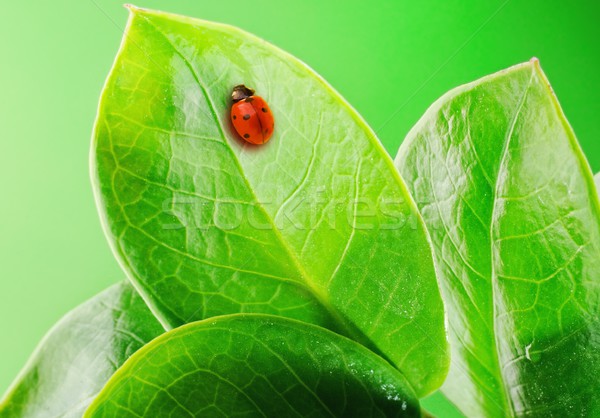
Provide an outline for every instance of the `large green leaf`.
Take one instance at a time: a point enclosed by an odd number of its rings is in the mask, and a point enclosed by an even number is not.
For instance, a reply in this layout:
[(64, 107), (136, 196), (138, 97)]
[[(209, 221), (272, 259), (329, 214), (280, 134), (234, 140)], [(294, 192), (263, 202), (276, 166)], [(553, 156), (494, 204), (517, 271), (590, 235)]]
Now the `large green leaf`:
[(134, 352), (164, 331), (135, 290), (125, 281), (108, 289), (69, 313), (49, 331), (0, 403), (0, 417), (13, 418), (25, 417), (66, 418), (79, 418), (111, 376)]
[(537, 61), (533, 60), (450, 91), (434, 104), (407, 137), (395, 162), (413, 194), (430, 231), (449, 317), (452, 366), (443, 391), (469, 416), (599, 416), (600, 412), (600, 248), (599, 205), (590, 170), (573, 133)]
[(186, 325), (161, 336), (135, 354), (111, 379), (86, 413), (85, 417), (241, 417), (420, 417), (418, 401), (405, 377), (385, 361), (360, 345), (325, 329), (302, 322), (269, 315), (255, 314), (236, 314), (211, 319)]
[[(232, 27), (133, 7), (123, 44), (103, 92), (93, 143), (92, 169), (97, 197), (108, 237), (122, 265), (167, 328), (221, 314), (244, 312), (272, 313), (319, 324), (349, 336), (385, 355), (406, 374), (420, 395), (439, 387), (448, 369), (443, 311), (425, 227), (391, 160), (364, 121), (331, 87), (301, 62), (264, 41)], [(242, 83), (255, 88), (269, 103), (276, 120), (275, 133), (268, 144), (256, 147), (239, 140), (228, 123), (232, 86)]]

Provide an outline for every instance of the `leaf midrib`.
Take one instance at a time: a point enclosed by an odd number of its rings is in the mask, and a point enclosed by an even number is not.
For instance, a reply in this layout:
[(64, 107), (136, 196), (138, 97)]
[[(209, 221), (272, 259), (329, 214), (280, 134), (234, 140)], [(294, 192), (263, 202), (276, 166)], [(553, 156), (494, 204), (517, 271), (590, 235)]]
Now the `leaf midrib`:
[(493, 342), (493, 353), (495, 358), (494, 367), (497, 373), (498, 381), (502, 395), (502, 400), (505, 412), (510, 411), (512, 417), (514, 415), (514, 410), (500, 365), (500, 357), (498, 341), (499, 336), (496, 330), (497, 307), (494, 282), (495, 273), (494, 238), (493, 233), (496, 214), (497, 198), (499, 194), (500, 178), (500, 174), (506, 162), (509, 151), (510, 144), (514, 134), (514, 130), (533, 82), (536, 71), (535, 65), (532, 64), (530, 79), (523, 91), (520, 101), (516, 109), (504, 143), (493, 188), (492, 199), (492, 211), (490, 217), (489, 235), (490, 245), (490, 283), (492, 308)]

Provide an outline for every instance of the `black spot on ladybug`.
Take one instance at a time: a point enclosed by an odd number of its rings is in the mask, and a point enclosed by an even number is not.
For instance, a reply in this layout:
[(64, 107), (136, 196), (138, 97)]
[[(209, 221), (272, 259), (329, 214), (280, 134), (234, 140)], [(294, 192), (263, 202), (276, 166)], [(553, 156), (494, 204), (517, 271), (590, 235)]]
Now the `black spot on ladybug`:
[(244, 120), (246, 120), (250, 119), (250, 114), (245, 114), (243, 117)]
[(234, 120), (237, 119), (236, 115), (233, 115), (233, 118)]
[(248, 139), (250, 136), (250, 135), (246, 133), (245, 135), (244, 133), (244, 138)]
[(269, 111), (267, 109), (263, 107), (262, 110), (262, 112), (266, 113)]
[(266, 135), (269, 131), (269, 129), (265, 129), (264, 132)]

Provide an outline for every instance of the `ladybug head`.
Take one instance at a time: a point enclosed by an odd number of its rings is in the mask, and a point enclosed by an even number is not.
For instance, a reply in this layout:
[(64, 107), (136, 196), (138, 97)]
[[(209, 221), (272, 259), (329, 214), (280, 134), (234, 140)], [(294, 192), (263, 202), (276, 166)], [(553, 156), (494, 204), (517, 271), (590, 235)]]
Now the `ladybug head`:
[(231, 96), (234, 103), (242, 100), (254, 95), (255, 91), (253, 89), (249, 88), (242, 84), (238, 85), (236, 85), (233, 89), (232, 94)]

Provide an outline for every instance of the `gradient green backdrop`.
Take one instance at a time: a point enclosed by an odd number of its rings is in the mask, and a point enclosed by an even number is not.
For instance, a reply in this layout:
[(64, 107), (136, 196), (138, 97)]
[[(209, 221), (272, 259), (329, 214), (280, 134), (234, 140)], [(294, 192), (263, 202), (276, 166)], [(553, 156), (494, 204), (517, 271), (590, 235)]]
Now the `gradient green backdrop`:
[[(68, 310), (123, 277), (105, 242), (94, 206), (88, 172), (88, 148), (98, 97), (119, 45), (127, 14), (119, 0), (30, 0), (26, 2), (3, 1), (0, 10), (0, 182), (2, 197), (0, 208), (0, 319), (2, 327), (0, 350), (0, 392), (4, 392), (46, 330)], [(162, 9), (240, 26), (291, 52), (317, 70), (355, 106), (377, 132), (390, 153), (394, 155), (405, 134), (435, 99), (451, 88), (537, 55), (595, 171), (600, 169), (600, 1), (500, 0), (383, 1), (267, 0), (173, 1), (145, 0), (137, 5)], [(435, 396), (425, 404), (440, 417), (458, 416), (440, 396)]]

